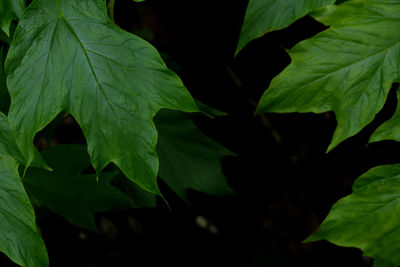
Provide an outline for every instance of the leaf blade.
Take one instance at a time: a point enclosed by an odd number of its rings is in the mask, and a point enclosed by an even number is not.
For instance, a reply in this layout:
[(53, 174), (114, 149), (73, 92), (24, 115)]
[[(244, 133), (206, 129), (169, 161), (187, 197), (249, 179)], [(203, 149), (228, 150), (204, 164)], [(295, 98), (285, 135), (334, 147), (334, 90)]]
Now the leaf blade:
[(392, 83), (398, 80), (399, 67), (396, 60), (400, 52), (400, 36), (393, 28), (400, 24), (400, 20), (396, 12), (400, 9), (400, 5), (387, 3), (373, 0), (359, 2), (355, 1), (348, 1), (336, 7), (332, 7), (326, 15), (321, 17), (321, 21), (331, 28), (295, 46), (290, 52), (292, 63), (279, 75), (273, 79), (269, 88), (262, 97), (256, 112), (309, 112), (320, 113), (334, 110), (338, 124), (328, 151), (332, 149), (344, 140), (356, 134), (371, 121), (383, 106)]
[(229, 186), (222, 171), (221, 164), (221, 159), (223, 156), (234, 155), (233, 153), (201, 132), (193, 122), (191, 118), (180, 112), (165, 110), (158, 114), (156, 121), (157, 128), (159, 132), (159, 142), (157, 146), (157, 151), (160, 158), (160, 170), (159, 175), (178, 196), (187, 202), (187, 190), (191, 189), (207, 193), (213, 195), (230, 195), (234, 193)]
[(120, 191), (111, 185), (111, 181), (117, 173), (113, 172), (102, 173), (99, 178), (94, 174), (80, 174), (91, 166), (89, 156), (84, 146), (78, 145), (59, 145), (54, 147), (49, 148), (42, 152), (44, 158), (55, 171), (50, 172), (42, 169), (29, 169), (25, 176), (24, 183), (27, 188), (37, 202), (41, 205), (46, 207), (65, 218), (71, 223), (80, 227), (93, 231), (97, 231), (93, 216), (94, 212), (106, 212), (111, 210), (131, 208), (135, 206), (131, 199)]
[[(107, 18), (105, 0), (88, 1), (43, 0), (33, 2), (26, 10), (16, 30), (15, 37), (6, 61), (7, 82), (12, 100), (9, 117), (17, 136), (17, 143), (29, 162), (33, 157), (32, 139), (35, 133), (43, 128), (62, 110), (72, 114), (79, 124), (87, 140), (92, 162), (98, 173), (112, 161), (132, 180), (150, 192), (160, 194), (156, 181), (158, 169), (158, 160), (155, 150), (157, 134), (152, 118), (162, 108), (174, 109), (190, 112), (197, 112), (198, 108), (178, 77), (166, 67), (156, 50), (149, 44), (138, 37), (122, 31)], [(46, 17), (37, 15), (46, 12)]]
[(292, 0), (288, 1), (274, 0), (250, 0), (246, 11), (245, 18), (235, 55), (236, 56), (249, 42), (266, 34), (266, 33), (285, 28), (300, 18), (305, 16), (312, 11), (318, 8), (333, 4), (334, 4), (335, 0)]
[(352, 194), (338, 201), (332, 208), (327, 217), (321, 225), (318, 231), (307, 238), (305, 242), (312, 242), (324, 239), (341, 246), (361, 248), (367, 256), (375, 258), (376, 262), (376, 266), (395, 266), (400, 264), (399, 227), (399, 223), (397, 219), (397, 215), (400, 211), (400, 199), (398, 193), (400, 186), (400, 164), (375, 167), (364, 174), (355, 181)]
[(6, 116), (0, 113), (0, 208), (0, 251), (2, 251), (12, 260), (19, 265), (31, 267), (43, 267), (48, 266), (48, 258), (44, 242), (37, 230), (34, 211), (32, 206), (23, 186), (21, 179), (18, 172), (18, 162), (14, 157), (13, 150), (16, 146), (15, 141), (12, 137), (11, 130)]

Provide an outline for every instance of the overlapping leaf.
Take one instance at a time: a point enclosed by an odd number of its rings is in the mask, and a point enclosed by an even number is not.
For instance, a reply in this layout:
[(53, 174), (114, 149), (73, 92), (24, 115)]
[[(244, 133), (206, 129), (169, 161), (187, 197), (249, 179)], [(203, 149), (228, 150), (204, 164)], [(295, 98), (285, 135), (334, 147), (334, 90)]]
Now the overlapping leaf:
[(396, 30), (400, 27), (400, 1), (393, 1), (367, 0), (363, 1), (348, 1), (338, 6), (328, 8), (318, 19), (331, 28), (295, 46), (290, 52), (293, 63), (272, 81), (270, 86), (263, 96), (256, 112), (312, 112), (319, 113), (334, 110), (338, 124), (329, 149), (331, 149), (347, 138), (357, 133), (370, 122), (383, 106), (389, 90), (393, 82), (399, 82), (400, 31)]
[(318, 8), (332, 4), (336, 1), (334, 0), (259, 0), (250, 0), (246, 11), (245, 18), (236, 52), (237, 55), (249, 42), (256, 38), (258, 38), (269, 32), (285, 28), (300, 18), (305, 16), (310, 12)]
[(110, 185), (110, 182), (117, 173), (113, 172), (106, 172), (101, 174), (98, 178), (93, 174), (80, 174), (91, 166), (89, 156), (86, 151), (86, 147), (78, 145), (59, 145), (45, 150), (42, 154), (44, 158), (52, 168), (52, 172), (41, 169), (29, 169), (24, 179), (24, 183), (32, 199), (38, 204), (46, 207), (65, 218), (73, 224), (87, 229), (96, 231), (96, 226), (93, 217), (93, 213), (98, 212), (105, 212), (110, 210), (131, 208), (135, 206), (131, 199), (116, 188)]
[(337, 202), (332, 208), (329, 214), (318, 231), (309, 237), (306, 241), (310, 242), (325, 239), (338, 245), (345, 246), (357, 247), (362, 249), (366, 255), (375, 258), (375, 267), (396, 266), (400, 264), (400, 223), (399, 219), (400, 209), (400, 164), (383, 166), (372, 169), (357, 179), (353, 187), (353, 193)]
[(157, 134), (152, 118), (160, 108), (176, 109), (188, 112), (197, 111), (197, 107), (180, 80), (172, 71), (168, 70), (155, 49), (149, 44), (138, 37), (123, 31), (113, 24), (106, 16), (105, 0), (36, 0), (30, 4), (18, 26), (6, 62), (7, 83), (12, 101), (9, 114), (9, 120), (16, 133), (17, 142), (28, 163), (32, 160), (34, 148), (32, 142), (34, 135), (51, 121), (61, 110), (65, 110), (73, 115), (82, 128), (87, 140), (92, 163), (99, 173), (110, 161), (115, 163), (128, 177), (150, 192), (159, 193), (156, 181), (158, 162), (155, 150)]
[(188, 116), (180, 112), (174, 111), (162, 110), (156, 118), (156, 123), (159, 134), (159, 142), (157, 146), (157, 151), (160, 158), (160, 169), (159, 176), (183, 199), (187, 201), (186, 192), (189, 188), (214, 195), (224, 195), (233, 194), (222, 172), (221, 165), (221, 157), (234, 154), (202, 133)]
[(8, 35), (9, 35), (9, 31), (10, 25), (13, 20), (19, 19), (22, 14), (25, 7), (25, 0), (1, 0), (0, 3), (0, 30), (1, 30)]
[(11, 260), (20, 265), (30, 267), (44, 267), (48, 266), (48, 259), (46, 249), (43, 241), (37, 229), (34, 211), (29, 199), (25, 191), (20, 177), (18, 173), (18, 158), (20, 158), (11, 129), (5, 116), (0, 112), (0, 208), (0, 251), (4, 252)]

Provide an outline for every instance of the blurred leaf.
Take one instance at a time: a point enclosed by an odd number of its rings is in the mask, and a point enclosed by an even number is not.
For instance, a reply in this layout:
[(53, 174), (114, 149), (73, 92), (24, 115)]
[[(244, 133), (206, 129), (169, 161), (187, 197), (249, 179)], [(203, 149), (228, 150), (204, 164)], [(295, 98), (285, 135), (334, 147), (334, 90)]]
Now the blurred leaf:
[(53, 169), (53, 172), (40, 169), (30, 168), (27, 173), (24, 179), (24, 183), (33, 201), (48, 208), (54, 212), (64, 217), (71, 223), (80, 227), (95, 231), (97, 230), (93, 217), (93, 213), (98, 212), (104, 212), (117, 209), (122, 209), (134, 207), (134, 204), (130, 198), (119, 190), (110, 185), (111, 180), (119, 172), (107, 172), (103, 173), (97, 178), (95, 174), (82, 174), (82, 172), (88, 169), (91, 165), (89, 157), (85, 146), (77, 145), (60, 145), (43, 150), (42, 154), (45, 159)]
[(120, 173), (113, 179), (112, 184), (119, 188), (122, 191), (126, 194), (133, 200), (133, 204), (135, 208), (152, 208), (156, 207), (157, 203), (156, 199), (157, 201), (156, 195), (150, 193), (144, 190), (136, 184), (134, 183), (121, 173)]
[(186, 189), (192, 189), (214, 195), (228, 195), (233, 193), (227, 182), (221, 168), (221, 157), (234, 154), (219, 144), (202, 133), (195, 125), (188, 115), (177, 111), (161, 110), (155, 119), (156, 125), (159, 132), (159, 141), (157, 145), (157, 150), (160, 161), (160, 169), (159, 176), (183, 199), (187, 201)]
[(1, 0), (0, 3), (0, 30), (1, 30), (8, 36), (9, 36), (9, 32), (10, 26), (12, 21), (20, 18), (25, 8), (25, 0)]

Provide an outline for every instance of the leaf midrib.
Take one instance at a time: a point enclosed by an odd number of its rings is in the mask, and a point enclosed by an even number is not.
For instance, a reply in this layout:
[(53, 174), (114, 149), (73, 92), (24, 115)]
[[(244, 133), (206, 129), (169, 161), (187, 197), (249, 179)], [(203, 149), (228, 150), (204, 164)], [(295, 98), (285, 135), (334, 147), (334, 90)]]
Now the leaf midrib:
[(122, 125), (118, 115), (117, 114), (113, 107), (113, 104), (105, 92), (94, 70), (93, 66), (89, 57), (87, 53), (87, 50), (74, 29), (65, 16), (61, 14), (60, 17), (63, 21), (72, 34), (76, 39), (82, 49), (89, 67), (94, 79), (95, 79), (97, 86), (106, 100), (115, 116), (120, 127), (123, 130)]

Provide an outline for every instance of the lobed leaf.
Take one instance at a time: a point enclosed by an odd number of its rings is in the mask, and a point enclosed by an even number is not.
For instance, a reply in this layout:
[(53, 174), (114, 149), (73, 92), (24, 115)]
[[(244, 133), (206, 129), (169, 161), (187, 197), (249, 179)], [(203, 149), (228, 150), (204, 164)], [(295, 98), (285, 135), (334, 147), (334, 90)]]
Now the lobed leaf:
[(24, 188), (18, 172), (19, 157), (14, 138), (6, 116), (0, 112), (0, 208), (0, 251), (4, 252), (11, 260), (20, 265), (30, 267), (44, 267), (48, 266), (48, 258), (45, 245), (37, 229), (35, 218), (34, 210)]
[(269, 32), (282, 29), (288, 26), (297, 20), (306, 15), (315, 9), (329, 5), (334, 4), (336, 0), (250, 0), (247, 7), (244, 22), (235, 55), (236, 55), (252, 40), (260, 37)]
[(345, 139), (356, 134), (371, 121), (384, 105), (388, 92), (394, 82), (398, 82), (400, 71), (398, 61), (400, 54), (400, 34), (397, 29), (400, 25), (400, 1), (393, 1), (366, 0), (364, 1), (347, 1), (340, 5), (329, 7), (325, 13), (316, 18), (331, 28), (297, 45), (289, 52), (293, 62), (279, 75), (273, 79), (269, 88), (264, 94), (257, 109), (257, 113), (264, 112), (311, 112), (320, 113), (334, 110), (338, 124), (331, 143), (328, 150), (332, 149)]
[(32, 142), (34, 135), (43, 128), (63, 110), (73, 115), (81, 127), (88, 143), (88, 149), (93, 165), (98, 173), (111, 162), (115, 163), (127, 177), (149, 192), (160, 194), (156, 181), (158, 169), (158, 161), (156, 152), (157, 132), (152, 119), (159, 109), (165, 108), (181, 110), (187, 112), (197, 112), (198, 108), (179, 78), (165, 66), (155, 48), (137, 36), (125, 32), (112, 23), (107, 16), (105, 0), (35, 0), (27, 8), (17, 28), (6, 62), (7, 83), (11, 98), (9, 120), (16, 134), (17, 142), (29, 165), (33, 157), (34, 149)]
[(357, 247), (362, 249), (365, 255), (375, 258), (375, 267), (396, 266), (400, 264), (400, 222), (397, 215), (400, 214), (400, 164), (393, 165), (381, 166), (370, 170), (355, 181), (352, 194), (338, 201), (333, 207), (317, 232), (311, 235), (305, 242), (310, 242), (325, 239), (335, 244), (348, 247)]

